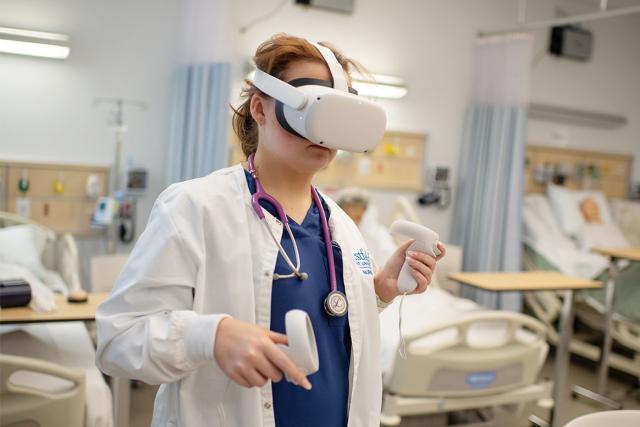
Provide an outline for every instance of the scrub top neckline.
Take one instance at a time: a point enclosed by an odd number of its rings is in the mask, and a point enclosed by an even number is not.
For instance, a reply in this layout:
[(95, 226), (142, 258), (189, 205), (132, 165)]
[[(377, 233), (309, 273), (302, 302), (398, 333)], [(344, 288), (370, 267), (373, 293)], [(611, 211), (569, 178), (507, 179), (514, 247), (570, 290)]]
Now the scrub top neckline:
[[(292, 218), (287, 214), (286, 216), (288, 220), (295, 228), (303, 231), (303, 232), (307, 230), (308, 223), (312, 218), (312, 214), (318, 214), (316, 205), (312, 199), (303, 219), (301, 223), (299, 223)], [(247, 169), (246, 170), (243, 165), (243, 169), (246, 179), (246, 181), (250, 194), (254, 194), (256, 191), (255, 181)], [(330, 210), (326, 204), (323, 197), (320, 194), (319, 196), (328, 221), (330, 216)], [(270, 214), (275, 217), (275, 213), (271, 211), (271, 205), (263, 206), (261, 202), (261, 206)], [(301, 238), (308, 237), (308, 236), (302, 234)]]

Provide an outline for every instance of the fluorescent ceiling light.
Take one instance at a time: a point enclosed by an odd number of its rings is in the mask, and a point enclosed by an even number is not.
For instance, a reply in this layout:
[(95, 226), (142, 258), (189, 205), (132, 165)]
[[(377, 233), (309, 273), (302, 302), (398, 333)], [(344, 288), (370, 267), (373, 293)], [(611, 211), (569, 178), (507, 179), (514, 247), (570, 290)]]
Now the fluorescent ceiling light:
[(359, 95), (367, 97), (378, 98), (400, 99), (407, 95), (408, 91), (407, 87), (403, 85), (395, 85), (383, 84), (375, 82), (370, 82), (354, 80), (352, 84), (353, 88), (357, 90)]
[(360, 74), (354, 74), (352, 86), (358, 91), (359, 95), (371, 98), (377, 98), (400, 99), (407, 95), (408, 90), (404, 81), (402, 78), (394, 76), (378, 74), (372, 74), (369, 76), (364, 76)]
[[(352, 83), (352, 87), (357, 90), (359, 95), (370, 98), (377, 98), (400, 99), (407, 95), (408, 90), (402, 78), (386, 75), (372, 74), (370, 78), (365, 77), (358, 74), (354, 76)], [(252, 82), (256, 71), (252, 70), (247, 74), (246, 79)]]
[(43, 32), (0, 27), (0, 52), (6, 53), (60, 59), (64, 59), (68, 57), (70, 52), (70, 39), (67, 35)]

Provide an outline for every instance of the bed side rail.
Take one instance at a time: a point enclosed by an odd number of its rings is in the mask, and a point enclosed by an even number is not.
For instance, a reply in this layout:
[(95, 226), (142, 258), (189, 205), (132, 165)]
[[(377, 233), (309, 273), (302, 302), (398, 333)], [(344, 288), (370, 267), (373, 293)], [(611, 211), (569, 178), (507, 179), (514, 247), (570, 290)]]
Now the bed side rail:
[(474, 324), (489, 322), (500, 322), (506, 325), (507, 334), (505, 338), (505, 342), (516, 342), (516, 332), (521, 329), (525, 329), (536, 335), (537, 339), (542, 340), (546, 339), (547, 327), (541, 322), (529, 316), (518, 313), (506, 311), (481, 311), (469, 314), (460, 319), (434, 326), (432, 325), (421, 330), (405, 336), (405, 341), (408, 348), (411, 348), (411, 343), (425, 337), (446, 330), (455, 329), (458, 331), (456, 342), (449, 345), (463, 344), (468, 346), (472, 346), (469, 340), (469, 331)]

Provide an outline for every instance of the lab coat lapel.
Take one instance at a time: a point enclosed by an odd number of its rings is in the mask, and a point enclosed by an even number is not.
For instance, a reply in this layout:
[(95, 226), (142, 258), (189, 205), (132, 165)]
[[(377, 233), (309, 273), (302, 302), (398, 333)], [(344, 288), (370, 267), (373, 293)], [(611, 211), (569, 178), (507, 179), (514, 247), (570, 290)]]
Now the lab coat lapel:
[[(332, 214), (329, 219), (329, 227), (332, 240), (337, 242), (340, 246), (342, 251), (343, 277), (345, 287), (345, 291), (349, 305), (348, 316), (352, 345), (352, 349), (350, 369), (350, 381), (349, 402), (351, 402), (352, 396), (357, 382), (362, 349), (361, 330), (360, 332), (361, 316), (359, 290), (355, 287), (360, 284), (358, 280), (359, 276), (355, 275), (353, 269), (352, 255), (353, 249), (349, 243), (351, 239), (348, 239), (348, 230), (346, 230), (342, 222), (336, 220), (337, 214)], [(331, 204), (328, 204), (330, 211), (332, 208)]]

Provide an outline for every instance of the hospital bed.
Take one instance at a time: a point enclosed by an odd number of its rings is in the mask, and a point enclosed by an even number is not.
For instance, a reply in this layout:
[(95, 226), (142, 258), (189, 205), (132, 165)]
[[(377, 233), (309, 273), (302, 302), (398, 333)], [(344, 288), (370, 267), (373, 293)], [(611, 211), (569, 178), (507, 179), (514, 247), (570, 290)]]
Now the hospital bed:
[[(95, 365), (95, 350), (86, 326), (81, 322), (62, 322), (58, 323), (48, 323), (5, 325), (0, 326), (0, 352), (5, 355), (34, 358), (83, 371), (85, 375), (85, 416), (84, 425), (88, 427), (113, 427), (113, 422), (111, 392), (102, 375)], [(0, 228), (16, 225), (28, 224), (32, 226), (37, 240), (42, 244), (42, 264), (50, 271), (60, 277), (66, 292), (80, 288), (78, 277), (78, 253), (72, 235), (58, 235), (51, 230), (24, 218), (5, 212), (0, 212)], [(23, 387), (36, 386), (39, 381), (29, 376), (21, 378)]]
[[(399, 355), (401, 344), (398, 325), (400, 302), (399, 297), (381, 313), (381, 356), (383, 376), (383, 402), (381, 418), (382, 425), (398, 425), (404, 416), (429, 417), (429, 425), (451, 425), (464, 419), (464, 412), (476, 412), (482, 419), (491, 418), (491, 409), (498, 407), (522, 410), (525, 403), (551, 400), (552, 382), (539, 380), (540, 371), (547, 354), (546, 327), (534, 318), (516, 313), (486, 310), (471, 300), (456, 297), (449, 292), (457, 293), (459, 284), (449, 282), (448, 273), (460, 271), (462, 262), (462, 248), (447, 244), (447, 255), (439, 263), (429, 289), (423, 294), (406, 296), (402, 304), (402, 334), (406, 351), (406, 359)], [(399, 218), (421, 223), (415, 208), (401, 195), (396, 200), (393, 210), (388, 219), (388, 225)], [(447, 414), (460, 415), (455, 422)]]
[[(538, 194), (525, 195), (524, 204), (524, 267), (529, 270), (558, 270), (577, 276), (590, 275), (594, 278), (604, 279), (604, 272), (607, 266), (607, 260), (594, 254), (580, 252), (569, 238), (562, 234), (546, 197)], [(615, 342), (627, 350), (620, 352), (613, 351), (609, 358), (609, 366), (640, 378), (640, 323), (619, 313), (614, 313), (612, 335)], [(555, 345), (559, 342), (556, 326), (562, 303), (561, 296), (555, 292), (532, 292), (525, 294), (525, 302), (535, 316), (549, 328), (548, 341)], [(580, 293), (575, 306), (576, 318), (595, 332), (601, 331), (603, 322), (603, 308), (601, 303), (589, 293)], [(575, 334), (570, 346), (571, 352), (597, 362), (600, 357), (600, 344), (592, 333)], [(640, 270), (637, 264), (629, 266), (618, 275), (616, 283), (619, 287), (621, 281), (640, 282)], [(627, 312), (634, 310), (633, 301), (623, 301), (626, 307)]]
[[(85, 395), (84, 391), (85, 379), (83, 372), (36, 359), (0, 354), (0, 425), (11, 427), (81, 427), (84, 422), (84, 411)], [(25, 386), (25, 382), (33, 383)]]
[[(438, 287), (436, 279), (424, 294), (407, 296), (403, 304), (403, 333), (407, 358), (402, 357), (398, 350), (401, 345), (398, 332), (399, 298), (381, 314), (382, 365), (384, 390), (381, 421), (383, 425), (398, 425), (403, 416), (437, 414), (475, 410), (483, 415), (484, 419), (491, 417), (491, 409), (497, 407), (522, 409), (525, 403), (550, 399), (552, 382), (539, 380), (540, 371), (547, 354), (546, 327), (534, 318), (517, 313), (485, 310), (472, 301), (455, 297)], [(445, 417), (441, 422), (451, 426)]]

